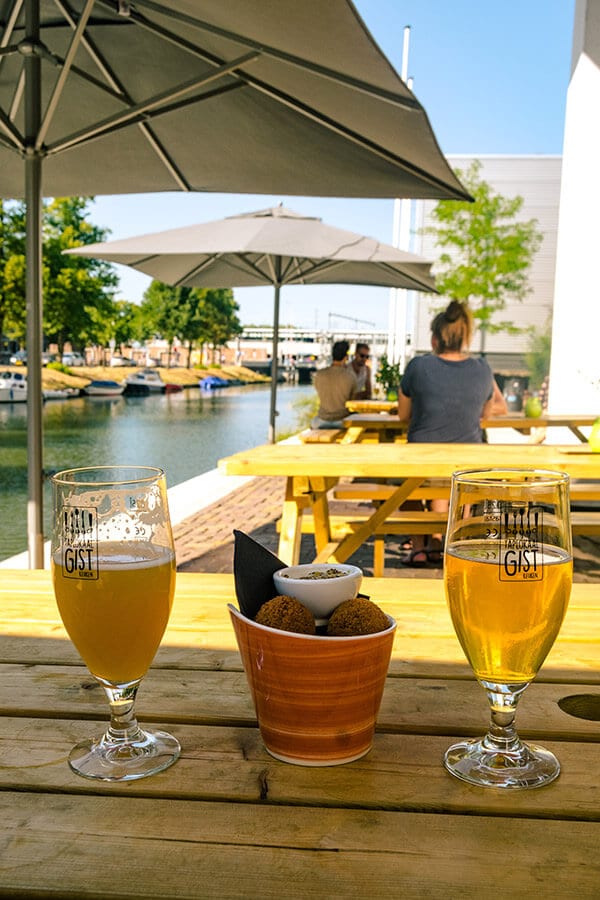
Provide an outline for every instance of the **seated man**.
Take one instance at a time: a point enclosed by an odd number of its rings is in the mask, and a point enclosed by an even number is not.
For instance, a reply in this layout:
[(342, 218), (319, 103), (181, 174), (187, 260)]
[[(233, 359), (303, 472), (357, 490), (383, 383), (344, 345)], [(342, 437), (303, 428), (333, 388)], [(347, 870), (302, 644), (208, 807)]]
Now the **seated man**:
[(369, 345), (363, 342), (357, 342), (354, 356), (349, 365), (353, 370), (357, 380), (357, 393), (354, 399), (361, 400), (370, 400), (372, 397), (372, 389), (371, 370), (367, 363), (370, 357)]
[(342, 421), (348, 414), (345, 404), (347, 400), (354, 399), (357, 392), (357, 380), (352, 368), (346, 365), (349, 347), (349, 342), (345, 341), (334, 342), (332, 349), (332, 364), (328, 367), (317, 371), (314, 381), (319, 400), (319, 405), (317, 413), (312, 422), (312, 428), (339, 428), (344, 427)]

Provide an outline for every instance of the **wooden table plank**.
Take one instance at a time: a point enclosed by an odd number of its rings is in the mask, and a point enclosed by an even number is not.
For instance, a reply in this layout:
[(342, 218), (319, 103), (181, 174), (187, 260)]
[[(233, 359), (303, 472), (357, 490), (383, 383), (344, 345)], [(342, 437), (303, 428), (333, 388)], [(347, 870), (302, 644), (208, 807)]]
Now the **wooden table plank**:
[(597, 766), (598, 744), (586, 742), (544, 740), (544, 745), (557, 754), (563, 770), (556, 782), (539, 791), (476, 790), (449, 775), (442, 765), (443, 752), (461, 735), (425, 735), (376, 733), (370, 754), (352, 764), (318, 768), (290, 765), (274, 759), (267, 753), (257, 729), (183, 725), (169, 726), (182, 744), (182, 755), (175, 765), (153, 777), (134, 783), (107, 783), (85, 780), (70, 771), (65, 758), (76, 740), (98, 734), (97, 722), (74, 722), (68, 719), (44, 720), (5, 717), (0, 730), (0, 798), (4, 789), (76, 796), (92, 795), (241, 803), (260, 803), (279, 806), (402, 811), (407, 812), (435, 812), (481, 816), (600, 821), (600, 795), (590, 774)]
[[(244, 672), (228, 672), (152, 669), (143, 681), (136, 706), (140, 721), (167, 723), (242, 725), (254, 726), (256, 719)], [(379, 730), (405, 733), (478, 735), (488, 724), (487, 704), (483, 690), (474, 680), (433, 678), (422, 679), (389, 675), (377, 721)], [(108, 721), (108, 706), (103, 690), (82, 667), (30, 666), (0, 666), (0, 709), (4, 716), (45, 717), (52, 709), (52, 717)], [(529, 687), (519, 705), (518, 723), (522, 732), (539, 739), (545, 736), (560, 740), (574, 739), (600, 741), (600, 728), (597, 722), (569, 716), (559, 708), (558, 701), (566, 696), (581, 694), (600, 694), (600, 684), (536, 682)]]
[[(481, 418), (481, 429), (510, 429), (528, 435), (533, 429), (543, 432), (548, 428), (565, 428), (572, 432), (582, 443), (587, 443), (587, 437), (580, 429), (584, 427), (591, 427), (598, 415), (585, 415), (571, 414), (559, 415), (544, 413), (539, 417), (528, 417), (523, 414), (510, 414)], [(373, 432), (381, 438), (382, 433), (387, 431), (393, 434), (402, 434), (408, 431), (408, 421), (400, 419), (397, 414), (376, 408), (371, 410), (353, 410), (343, 421), (343, 425), (354, 441), (359, 441), (368, 433)], [(542, 433), (540, 441), (546, 436)]]
[[(443, 582), (439, 579), (406, 579), (364, 578), (361, 590), (397, 620), (398, 624), (390, 672), (397, 674), (443, 678), (471, 678), (471, 673), (454, 633), (445, 600)], [(242, 671), (226, 603), (236, 603), (232, 575), (202, 575), (203, 590), (199, 592), (197, 575), (178, 572), (174, 606), (164, 639), (155, 659), (154, 668)], [(26, 573), (6, 570), (0, 584), (0, 662), (28, 665), (81, 665), (79, 657), (64, 631), (51, 590), (49, 573), (40, 570)], [(559, 636), (538, 678), (542, 680), (599, 683), (600, 629), (593, 627), (600, 609), (600, 592), (596, 584), (576, 583), (573, 587), (569, 608)], [(27, 581), (35, 585), (32, 591), (21, 590)]]
[(455, 470), (483, 467), (543, 467), (567, 472), (573, 477), (588, 479), (600, 478), (600, 455), (588, 448), (571, 445), (419, 444), (381, 444), (375, 445), (353, 444), (309, 445), (280, 443), (272, 445), (262, 445), (219, 460), (218, 468), (226, 474), (339, 477), (428, 478), (449, 478)]
[[(52, 897), (78, 896), (112, 898), (127, 896), (194, 898), (260, 897), (269, 898), (343, 897), (361, 898), (393, 895), (396, 884), (404, 897), (454, 897), (460, 884), (460, 896), (488, 896), (491, 867), (500, 847), (510, 848), (510, 898), (570, 896), (575, 884), (578, 898), (596, 897), (600, 867), (597, 854), (597, 827), (587, 823), (521, 821), (420, 814), (407, 817), (399, 813), (278, 808), (252, 805), (161, 803), (159, 816), (149, 816), (148, 801), (98, 798), (60, 799), (16, 795), (14, 804), (2, 804), (3, 820), (0, 839), (7, 846), (2, 861), (10, 871), (15, 889)], [(16, 807), (30, 822), (26, 834), (14, 830), (23, 821), (13, 814)], [(77, 865), (81, 858), (89, 860), (89, 870)], [(181, 838), (181, 822), (186, 822), (186, 838)], [(94, 821), (94, 834), (88, 837), (89, 822)]]

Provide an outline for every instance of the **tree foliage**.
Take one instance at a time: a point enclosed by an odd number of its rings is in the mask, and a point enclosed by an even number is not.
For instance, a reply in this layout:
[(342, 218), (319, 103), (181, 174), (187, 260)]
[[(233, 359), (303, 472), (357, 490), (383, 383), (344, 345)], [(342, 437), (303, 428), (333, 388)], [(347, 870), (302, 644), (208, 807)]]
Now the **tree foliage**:
[[(89, 197), (55, 198), (44, 205), (42, 217), (43, 242), (42, 263), (42, 275), (44, 300), (43, 323), (44, 333), (49, 340), (56, 342), (61, 350), (67, 339), (79, 350), (90, 342), (94, 343), (112, 309), (112, 292), (118, 282), (112, 266), (100, 260), (63, 255), (63, 250), (106, 239), (107, 232), (87, 220)], [(24, 341), (26, 326), (26, 310), (25, 205), (19, 202), (1, 205), (0, 262), (0, 331), (9, 330), (17, 339)]]
[(26, 325), (24, 238), (25, 229), (24, 208), (23, 204), (7, 203), (0, 201), (0, 333), (9, 332), (19, 340), (24, 336)]
[(423, 230), (434, 236), (438, 247), (444, 248), (435, 266), (436, 285), (442, 295), (469, 304), (480, 331), (480, 352), (484, 354), (487, 334), (501, 332), (516, 333), (520, 331), (511, 321), (497, 321), (497, 316), (506, 306), (508, 301), (522, 301), (529, 292), (528, 275), (533, 258), (542, 241), (542, 235), (537, 226), (537, 220), (521, 221), (519, 215), (523, 205), (523, 197), (507, 198), (493, 192), (492, 187), (479, 177), (481, 163), (475, 160), (465, 173), (457, 169), (457, 174), (474, 199), (472, 203), (464, 201), (440, 201), (431, 212), (435, 224)]
[(529, 351), (526, 353), (525, 358), (530, 375), (530, 387), (534, 390), (539, 390), (544, 380), (549, 375), (551, 354), (552, 332), (550, 321), (542, 331), (532, 330), (529, 341)]
[[(230, 289), (211, 290), (175, 287), (153, 280), (140, 306), (124, 300), (115, 301), (113, 296), (119, 282), (114, 268), (107, 262), (93, 258), (65, 255), (63, 251), (107, 239), (107, 231), (89, 222), (88, 207), (91, 197), (55, 198), (43, 207), (43, 327), (46, 340), (58, 344), (61, 354), (66, 340), (78, 351), (88, 346), (126, 345), (158, 336), (169, 343), (169, 363), (174, 342), (177, 338), (189, 347), (188, 364), (194, 347), (209, 345), (214, 353), (243, 330), (237, 315), (239, 308)], [(20, 202), (0, 202), (0, 334), (5, 332), (23, 343), (26, 331), (26, 310), (25, 205)]]
[(200, 289), (185, 287), (174, 287), (155, 280), (151, 283), (144, 295), (141, 307), (144, 325), (147, 331), (166, 340), (169, 346), (169, 362), (174, 341), (176, 337), (188, 346), (188, 366), (190, 361), (192, 349), (200, 345), (210, 344), (214, 351), (243, 330), (237, 316), (238, 306), (230, 289)]

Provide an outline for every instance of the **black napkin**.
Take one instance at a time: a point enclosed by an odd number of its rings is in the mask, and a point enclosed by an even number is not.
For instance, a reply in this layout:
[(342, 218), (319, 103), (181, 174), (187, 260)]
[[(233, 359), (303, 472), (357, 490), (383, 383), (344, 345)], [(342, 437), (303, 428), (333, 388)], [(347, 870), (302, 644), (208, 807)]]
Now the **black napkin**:
[(236, 594), (240, 611), (248, 618), (254, 619), (258, 611), (263, 604), (277, 595), (273, 580), (273, 573), (281, 568), (285, 568), (287, 564), (283, 562), (270, 551), (244, 533), (238, 530), (234, 530), (234, 551), (233, 566)]

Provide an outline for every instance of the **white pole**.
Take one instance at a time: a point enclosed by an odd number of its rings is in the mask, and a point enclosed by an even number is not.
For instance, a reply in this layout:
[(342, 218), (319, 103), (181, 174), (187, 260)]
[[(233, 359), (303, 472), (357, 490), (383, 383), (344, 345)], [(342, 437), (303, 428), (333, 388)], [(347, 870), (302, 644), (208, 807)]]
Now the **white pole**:
[[(388, 360), (393, 363), (400, 362), (403, 370), (405, 364), (406, 350), (407, 312), (407, 290), (393, 288), (390, 292), (388, 340)], [(393, 226), (393, 234), (392, 243), (394, 247), (405, 250), (409, 250), (410, 241), (411, 201), (406, 199), (396, 199), (394, 203)], [(405, 26), (404, 31), (401, 72), (401, 79), (412, 89), (412, 78), (408, 79), (408, 64), (411, 26)]]

